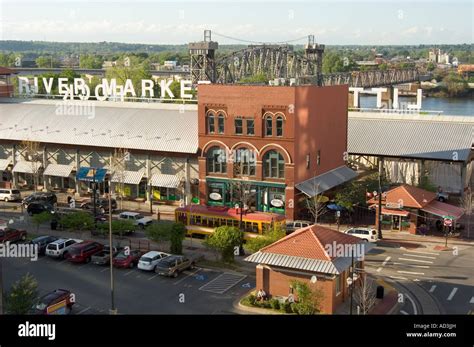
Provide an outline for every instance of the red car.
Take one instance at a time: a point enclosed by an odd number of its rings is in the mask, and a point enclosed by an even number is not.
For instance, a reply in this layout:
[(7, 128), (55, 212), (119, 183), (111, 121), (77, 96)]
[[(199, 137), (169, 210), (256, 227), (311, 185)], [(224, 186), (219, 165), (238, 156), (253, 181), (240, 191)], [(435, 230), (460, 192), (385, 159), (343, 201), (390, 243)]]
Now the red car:
[(128, 268), (132, 268), (138, 264), (140, 258), (143, 254), (144, 253), (138, 250), (130, 250), (128, 256), (125, 251), (120, 252), (113, 260), (113, 264), (115, 267)]
[(90, 262), (92, 255), (96, 254), (102, 250), (104, 246), (98, 242), (92, 241), (82, 241), (84, 242), (77, 243), (71, 246), (68, 250), (66, 256), (67, 260), (71, 262), (79, 263)]
[(36, 314), (47, 314), (48, 308), (49, 307), (62, 302), (65, 301), (66, 306), (69, 311), (71, 310), (73, 305), (74, 305), (74, 301), (72, 301), (72, 296), (70, 291), (65, 289), (57, 289), (41, 297), (38, 301), (33, 307), (31, 313)]
[(20, 230), (12, 228), (6, 228), (4, 229), (0, 229), (0, 243), (3, 243), (8, 241), (12, 242), (19, 241), (25, 241), (27, 236), (27, 232), (24, 230)]

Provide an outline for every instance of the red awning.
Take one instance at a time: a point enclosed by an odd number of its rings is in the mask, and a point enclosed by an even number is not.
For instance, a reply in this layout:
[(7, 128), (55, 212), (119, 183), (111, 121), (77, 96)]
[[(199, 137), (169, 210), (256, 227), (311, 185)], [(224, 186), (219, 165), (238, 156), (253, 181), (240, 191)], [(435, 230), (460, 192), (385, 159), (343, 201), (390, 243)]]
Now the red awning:
[(458, 207), (445, 203), (435, 200), (431, 202), (428, 205), (421, 209), (423, 211), (440, 217), (449, 216), (454, 217), (454, 219), (458, 219), (464, 214), (464, 210)]
[(401, 216), (405, 217), (409, 215), (409, 212), (407, 211), (395, 209), (389, 209), (382, 207), (382, 214), (385, 215), (394, 215)]

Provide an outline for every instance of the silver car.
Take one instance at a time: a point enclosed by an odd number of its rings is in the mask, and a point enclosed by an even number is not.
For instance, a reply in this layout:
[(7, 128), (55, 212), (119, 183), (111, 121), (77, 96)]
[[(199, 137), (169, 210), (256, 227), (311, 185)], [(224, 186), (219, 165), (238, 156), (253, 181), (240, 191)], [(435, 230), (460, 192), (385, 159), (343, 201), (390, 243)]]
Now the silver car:
[(144, 270), (147, 271), (151, 271), (155, 270), (155, 268), (158, 262), (162, 259), (169, 256), (169, 254), (162, 252), (154, 251), (150, 251), (142, 256), (139, 261), (138, 264), (138, 269)]
[(1, 188), (0, 191), (0, 200), (7, 202), (12, 201), (16, 201), (21, 200), (21, 194), (19, 190), (15, 189), (9, 189)]

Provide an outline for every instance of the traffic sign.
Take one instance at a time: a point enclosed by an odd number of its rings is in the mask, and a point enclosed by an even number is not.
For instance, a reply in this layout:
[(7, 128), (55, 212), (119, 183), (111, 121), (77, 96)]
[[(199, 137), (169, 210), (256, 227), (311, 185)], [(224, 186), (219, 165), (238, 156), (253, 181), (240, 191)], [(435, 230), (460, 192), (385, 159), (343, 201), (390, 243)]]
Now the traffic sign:
[(444, 226), (449, 227), (453, 226), (452, 225), (452, 220), (450, 219), (444, 219)]
[(346, 280), (348, 286), (349, 286), (353, 283), (353, 279), (350, 277), (349, 276)]

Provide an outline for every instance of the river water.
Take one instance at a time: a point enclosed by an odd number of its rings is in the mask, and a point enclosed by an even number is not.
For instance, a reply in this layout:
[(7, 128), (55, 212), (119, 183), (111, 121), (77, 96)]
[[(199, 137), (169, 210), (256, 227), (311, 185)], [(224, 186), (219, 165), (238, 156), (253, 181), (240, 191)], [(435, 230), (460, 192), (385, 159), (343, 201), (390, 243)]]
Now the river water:
[[(441, 115), (473, 116), (474, 116), (474, 98), (445, 98), (423, 97), (422, 102), (422, 111), (442, 111)], [(376, 95), (361, 95), (360, 99), (361, 107), (364, 108), (376, 108)], [(400, 97), (398, 101), (405, 102), (416, 103), (416, 97)]]

